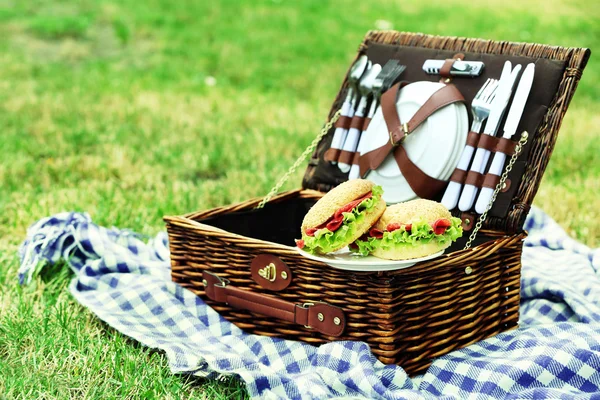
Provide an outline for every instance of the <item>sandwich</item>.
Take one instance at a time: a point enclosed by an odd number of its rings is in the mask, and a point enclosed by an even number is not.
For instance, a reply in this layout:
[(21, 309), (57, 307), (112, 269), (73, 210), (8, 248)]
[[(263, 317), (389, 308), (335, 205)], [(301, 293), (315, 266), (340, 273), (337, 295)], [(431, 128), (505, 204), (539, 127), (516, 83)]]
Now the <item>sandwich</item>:
[(304, 218), (301, 228), (302, 238), (295, 241), (298, 247), (310, 253), (330, 253), (342, 249), (355, 241), (366, 233), (382, 215), (386, 208), (385, 202), (382, 198), (383, 190), (368, 180), (357, 179), (344, 182), (327, 193), (310, 209)]
[(380, 219), (368, 233), (350, 246), (351, 250), (362, 255), (372, 255), (376, 257), (391, 260), (405, 260), (423, 257), (436, 253), (449, 247), (453, 241), (462, 236), (461, 220), (451, 216), (450, 212), (441, 204), (437, 202), (423, 199), (418, 199), (402, 203), (396, 204), (388, 207)]

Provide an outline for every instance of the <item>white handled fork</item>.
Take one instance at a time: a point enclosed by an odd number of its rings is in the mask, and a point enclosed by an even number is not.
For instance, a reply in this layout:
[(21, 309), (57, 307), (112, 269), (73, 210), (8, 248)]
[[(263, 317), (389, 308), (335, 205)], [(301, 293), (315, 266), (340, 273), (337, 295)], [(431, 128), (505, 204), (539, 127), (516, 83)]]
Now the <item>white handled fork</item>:
[[(489, 78), (484, 84), (477, 93), (472, 102), (471, 106), (471, 110), (473, 117), (473, 122), (471, 127), (471, 131), (479, 134), (483, 123), (489, 116), (491, 109), (492, 102), (496, 93), (499, 80)], [(456, 207), (462, 186), (461, 183), (450, 181), (442, 199), (442, 203), (447, 209), (451, 210)], [(467, 172), (473, 155), (474, 147), (466, 145), (463, 151), (459, 162), (457, 168)]]

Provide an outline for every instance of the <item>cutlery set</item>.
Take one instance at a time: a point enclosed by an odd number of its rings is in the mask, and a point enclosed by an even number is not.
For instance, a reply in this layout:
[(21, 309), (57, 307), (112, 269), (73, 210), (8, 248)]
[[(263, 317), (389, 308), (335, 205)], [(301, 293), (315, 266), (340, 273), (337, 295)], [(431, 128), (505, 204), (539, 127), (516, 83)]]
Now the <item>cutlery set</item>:
[[(504, 116), (508, 112), (501, 136), (505, 141), (511, 139), (516, 132), (533, 83), (535, 64), (528, 64), (518, 80), (522, 68), (520, 64), (513, 67), (510, 61), (506, 61), (499, 79), (490, 78), (485, 81), (473, 99), (471, 106), (472, 121), (468, 136), (463, 137), (460, 123), (456, 129), (456, 147), (449, 146), (446, 151), (454, 154), (445, 165), (438, 165), (449, 173), (438, 172), (439, 179), (449, 180), (441, 201), (450, 210), (457, 208), (461, 211), (469, 211), (474, 207), (477, 213), (482, 214), (490, 202), (494, 189), (487, 184), (479, 190), (492, 152), (493, 158), (485, 178), (501, 175), (507, 156), (504, 146), (490, 147), (490, 143), (500, 143), (495, 138)], [(325, 159), (338, 167), (341, 172), (348, 173), (348, 179), (360, 178), (359, 158), (373, 147), (372, 141), (381, 141), (382, 136), (390, 136), (383, 122), (367, 130), (376, 113), (381, 121), (378, 111), (382, 94), (396, 83), (406, 67), (397, 60), (390, 60), (382, 67), (373, 63), (364, 55), (357, 59), (351, 68), (348, 76), (349, 88), (341, 109), (343, 123), (338, 123), (332, 139), (331, 148), (326, 154)], [(447, 60), (429, 60), (424, 61), (422, 69), (427, 74), (473, 78), (481, 75), (485, 66), (481, 61)], [(421, 157), (420, 169), (427, 171), (427, 163), (436, 163), (437, 156)], [(405, 144), (410, 157), (412, 138), (408, 138)], [(412, 152), (419, 158), (418, 150), (422, 148), (413, 143)], [(435, 135), (439, 135), (439, 122), (428, 127), (436, 130)], [(386, 175), (387, 162), (382, 166), (382, 180)], [(397, 104), (410, 104), (409, 98)], [(465, 132), (469, 130), (463, 121)], [(412, 190), (407, 196), (414, 196)], [(460, 120), (460, 111), (457, 107), (458, 116)], [(422, 138), (427, 134), (421, 133)], [(512, 102), (508, 108), (512, 96)]]
[[(477, 95), (472, 105), (474, 120), (472, 131), (478, 134), (483, 121), (488, 113), (483, 135), (495, 136), (508, 105), (513, 89), (522, 66), (517, 64), (513, 69), (510, 61), (506, 61), (498, 82), (488, 80)], [(447, 208), (452, 209), (458, 204), (459, 211), (469, 211), (475, 202), (475, 210), (480, 215), (486, 210), (494, 189), (483, 187), (476, 201), (478, 187), (466, 182), (458, 198), (461, 186), (458, 182), (450, 182), (443, 197), (442, 202)], [(521, 78), (504, 126), (504, 138), (509, 139), (514, 135), (520, 120), (533, 82), (535, 64), (531, 63), (526, 68)], [(483, 175), (492, 151), (479, 147), (470, 165), (470, 170)], [(500, 175), (507, 155), (499, 151), (494, 154), (495, 155), (487, 174)], [(466, 172), (474, 147), (467, 145), (463, 151), (463, 156), (457, 168)]]
[(331, 149), (338, 150), (328, 154), (327, 158), (332, 164), (336, 164), (341, 171), (349, 174), (349, 179), (359, 179), (359, 166), (354, 162), (363, 142), (361, 139), (378, 107), (381, 94), (391, 86), (406, 68), (396, 60), (390, 60), (382, 67), (378, 64), (374, 64), (364, 55), (358, 58), (351, 68), (348, 79), (349, 83), (349, 89), (342, 107), (341, 115), (347, 117), (350, 121), (349, 126), (337, 126), (332, 140)]

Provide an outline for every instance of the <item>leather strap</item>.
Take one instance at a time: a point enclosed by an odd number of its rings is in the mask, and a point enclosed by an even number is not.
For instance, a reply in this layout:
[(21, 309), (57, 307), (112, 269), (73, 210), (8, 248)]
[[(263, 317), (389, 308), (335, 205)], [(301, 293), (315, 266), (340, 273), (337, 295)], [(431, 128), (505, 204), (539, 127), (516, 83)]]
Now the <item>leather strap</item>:
[(517, 143), (510, 139), (502, 137), (495, 137), (490, 135), (482, 134), (479, 140), (476, 147), (485, 149), (491, 152), (500, 152), (510, 156), (515, 153), (516, 145)]
[(324, 154), (324, 160), (327, 161), (331, 162), (335, 162), (338, 160), (341, 149), (331, 148), (329, 148)]
[(481, 135), (473, 131), (469, 131), (467, 138), (466, 144), (467, 146), (476, 147), (478, 143), (479, 139)]
[(364, 123), (364, 117), (354, 116), (352, 119), (350, 126), (350, 128), (352, 128), (362, 131), (362, 130)]
[(449, 179), (450, 181), (455, 182), (462, 184), (464, 183), (467, 175), (467, 171), (457, 168), (456, 168), (453, 173)]
[(477, 147), (485, 149), (489, 151), (494, 151), (495, 148), (498, 142), (497, 138), (493, 136), (486, 134), (482, 134), (477, 144)]
[(452, 66), (456, 60), (454, 59), (446, 59), (440, 70), (440, 71), (439, 75), (445, 78), (449, 78), (451, 77), (450, 73)]
[(403, 146), (398, 146), (394, 152), (394, 156), (402, 174), (406, 179), (409, 185), (413, 191), (418, 197), (426, 199), (432, 199), (441, 191), (446, 187), (447, 183), (446, 181), (436, 179), (426, 174), (410, 160)]
[(471, 170), (467, 174), (465, 181), (465, 185), (472, 185), (478, 188), (481, 188), (484, 179), (484, 175), (475, 171)]
[(501, 137), (502, 138), (498, 138), (498, 142), (496, 148), (495, 146), (494, 152), (500, 152), (505, 154), (506, 155), (510, 156), (514, 154), (516, 148), (517, 142), (507, 138)]
[(357, 151), (354, 155), (352, 162), (353, 165), (359, 165), (360, 157), (360, 153), (358, 152)]
[(357, 153), (344, 150), (341, 150), (339, 154), (338, 161), (340, 163), (351, 165), (355, 156), (355, 154)]
[(482, 187), (485, 187), (495, 189), (495, 188), (500, 181), (500, 176), (488, 173), (483, 180), (482, 185)]
[(325, 335), (337, 337), (343, 333), (346, 325), (345, 314), (341, 308), (320, 302), (308, 303), (303, 305), (290, 302), (271, 296), (237, 288), (230, 285), (228, 280), (221, 278), (217, 275), (204, 270), (202, 279), (206, 281), (205, 288), (206, 297), (217, 302), (226, 303), (232, 307), (242, 309), (306, 326)]
[(349, 129), (352, 120), (353, 119), (347, 116), (340, 116), (339, 118), (334, 125), (336, 129), (337, 128)]
[(452, 67), (455, 61), (459, 60), (463, 60), (465, 56), (463, 53), (457, 53), (450, 59), (446, 59), (440, 70), (439, 76), (440, 74), (441, 78), (439, 82), (448, 83), (451, 81), (452, 77), (450, 73)]
[(369, 125), (371, 121), (371, 118), (367, 117), (365, 118), (364, 119), (364, 123), (362, 129), (363, 132), (367, 130)]
[(399, 89), (407, 84), (407, 82), (399, 82), (383, 94), (381, 98), (381, 108), (390, 136), (390, 142), (379, 148), (371, 151), (363, 155), (359, 161), (360, 171), (360, 175), (364, 176), (368, 171), (377, 169), (395, 146), (399, 145), (404, 138), (405, 134), (409, 134), (413, 131), (430, 116), (436, 111), (451, 103), (460, 102), (464, 102), (464, 98), (458, 89), (453, 85), (447, 85), (441, 88), (432, 95), (405, 125), (406, 131), (405, 133), (399, 117), (396, 106), (396, 101)]
[[(488, 173), (483, 180), (482, 185), (482, 187), (486, 187), (488, 188), (495, 189), (498, 184), (500, 181), (501, 177), (498, 175), (496, 175)], [(499, 191), (504, 192), (505, 192), (510, 188), (511, 184), (511, 180), (508, 178), (505, 182), (505, 186)]]

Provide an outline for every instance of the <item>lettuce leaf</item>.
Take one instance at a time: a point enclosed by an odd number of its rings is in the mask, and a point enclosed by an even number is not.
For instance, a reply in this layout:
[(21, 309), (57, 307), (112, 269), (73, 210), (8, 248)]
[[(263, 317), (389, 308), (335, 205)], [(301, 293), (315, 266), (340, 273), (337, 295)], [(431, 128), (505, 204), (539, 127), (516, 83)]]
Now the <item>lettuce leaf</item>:
[(383, 193), (383, 189), (379, 186), (374, 186), (372, 190), (372, 197), (364, 200), (350, 212), (343, 213), (343, 222), (339, 229), (333, 232), (326, 228), (320, 229), (311, 237), (303, 234), (304, 246), (303, 250), (312, 253), (325, 253), (330, 252), (338, 248), (344, 244), (347, 244), (351, 237), (355, 235), (356, 231), (356, 226), (362, 222), (366, 218), (366, 214), (372, 212), (375, 207), (378, 203)]
[(446, 244), (453, 241), (462, 236), (463, 231), (461, 225), (461, 219), (453, 217), (451, 219), (451, 226), (441, 235), (436, 235), (429, 223), (422, 220), (412, 224), (411, 232), (407, 232), (403, 227), (397, 230), (390, 232), (384, 232), (381, 240), (370, 236), (365, 240), (358, 240), (354, 243), (358, 246), (353, 251), (364, 256), (368, 255), (378, 248), (385, 249), (397, 248), (400, 246), (412, 246), (429, 243), (433, 241), (442, 244)]

